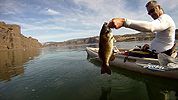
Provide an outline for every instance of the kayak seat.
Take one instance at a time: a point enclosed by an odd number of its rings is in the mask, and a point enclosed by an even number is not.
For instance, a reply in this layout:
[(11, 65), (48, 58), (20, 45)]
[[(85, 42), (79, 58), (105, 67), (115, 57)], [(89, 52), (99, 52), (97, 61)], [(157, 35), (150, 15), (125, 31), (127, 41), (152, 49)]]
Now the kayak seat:
[[(129, 56), (139, 57), (143, 58), (141, 57), (150, 58), (156, 58), (157, 60), (157, 55), (158, 53), (153, 52), (155, 51), (143, 50), (139, 48), (137, 49), (133, 50), (135, 51), (130, 51), (129, 54)], [(173, 47), (170, 49), (166, 51), (163, 52), (161, 52), (166, 54), (173, 57), (174, 58), (177, 56), (177, 52), (175, 50), (178, 44), (178, 43), (175, 43)]]

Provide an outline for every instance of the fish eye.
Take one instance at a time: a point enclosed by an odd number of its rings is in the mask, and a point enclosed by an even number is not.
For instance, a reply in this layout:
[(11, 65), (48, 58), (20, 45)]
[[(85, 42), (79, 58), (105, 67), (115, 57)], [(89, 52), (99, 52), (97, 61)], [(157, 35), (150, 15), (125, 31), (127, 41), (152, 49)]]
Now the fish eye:
[(109, 33), (109, 30), (107, 30), (106, 33)]
[(109, 33), (110, 31), (111, 30), (107, 28), (106, 31), (106, 33)]

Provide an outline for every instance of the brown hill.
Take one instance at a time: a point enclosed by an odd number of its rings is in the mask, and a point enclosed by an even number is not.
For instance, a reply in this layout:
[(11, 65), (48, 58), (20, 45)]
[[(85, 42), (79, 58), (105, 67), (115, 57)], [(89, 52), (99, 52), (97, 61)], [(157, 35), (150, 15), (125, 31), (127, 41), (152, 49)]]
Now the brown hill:
[(0, 22), (0, 50), (16, 49), (31, 48), (38, 48), (42, 47), (41, 43), (38, 42), (38, 40), (31, 37), (26, 37), (21, 34), (21, 27), (18, 25), (5, 24), (4, 22)]
[[(55, 47), (68, 45), (72, 45), (85, 44), (94, 43), (98, 43), (99, 41), (99, 36), (96, 36), (92, 37), (80, 39), (76, 39), (62, 42), (49, 42), (43, 43), (43, 47)], [(147, 33), (137, 33), (139, 34), (134, 34), (120, 35), (116, 35), (114, 36), (117, 42), (126, 41), (145, 41), (152, 40), (155, 36), (155, 34)]]
[[(43, 47), (55, 47), (68, 45), (72, 45), (85, 44), (94, 43), (98, 43), (99, 41), (99, 36), (96, 36), (92, 37), (80, 39), (76, 39), (62, 42), (49, 42), (43, 43)], [(116, 35), (114, 36), (117, 42), (130, 41), (150, 41), (154, 39), (156, 34), (152, 33), (138, 33), (136, 34), (132, 34), (120, 35)], [(176, 39), (178, 39), (178, 29), (176, 29)]]
[(48, 42), (42, 43), (43, 45), (43, 47), (55, 47), (68, 45), (72, 45), (83, 44), (96, 43), (99, 41), (99, 37), (97, 36), (93, 37), (92, 37), (80, 39), (76, 39), (62, 42)]

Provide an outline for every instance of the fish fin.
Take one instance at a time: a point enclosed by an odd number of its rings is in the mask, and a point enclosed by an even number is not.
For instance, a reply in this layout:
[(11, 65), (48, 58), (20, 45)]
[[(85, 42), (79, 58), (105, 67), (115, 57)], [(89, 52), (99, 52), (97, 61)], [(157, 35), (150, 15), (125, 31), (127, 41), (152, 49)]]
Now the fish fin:
[(111, 42), (109, 41), (113, 40), (113, 42), (116, 42), (116, 38), (115, 40), (114, 36), (113, 36), (107, 41)]
[(110, 59), (110, 61), (113, 61), (115, 58), (114, 52), (113, 54), (112, 52)]
[(111, 71), (109, 67), (110, 66), (102, 66), (101, 73), (102, 74), (106, 73), (110, 75), (111, 75)]
[(117, 42), (115, 38), (113, 36), (113, 42)]
[(112, 42), (110, 41), (115, 37), (112, 36), (109, 40), (108, 38), (108, 42)]

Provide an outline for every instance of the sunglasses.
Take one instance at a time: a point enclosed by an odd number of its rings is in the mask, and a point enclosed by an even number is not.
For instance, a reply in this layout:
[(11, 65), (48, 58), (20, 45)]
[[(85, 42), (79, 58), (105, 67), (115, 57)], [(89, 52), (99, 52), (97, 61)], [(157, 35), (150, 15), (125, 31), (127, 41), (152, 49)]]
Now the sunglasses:
[(148, 12), (148, 15), (150, 15), (150, 14), (155, 12), (155, 8), (158, 6), (156, 6)]

